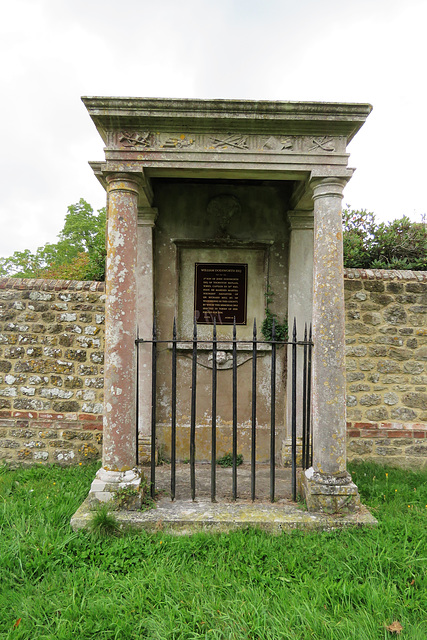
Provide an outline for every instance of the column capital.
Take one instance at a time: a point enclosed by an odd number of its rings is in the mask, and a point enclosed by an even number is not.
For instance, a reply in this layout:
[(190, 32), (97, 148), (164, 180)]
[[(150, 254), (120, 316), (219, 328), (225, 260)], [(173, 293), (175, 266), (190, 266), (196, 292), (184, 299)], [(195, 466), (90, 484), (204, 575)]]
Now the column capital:
[(318, 177), (310, 179), (310, 185), (313, 191), (313, 200), (324, 197), (334, 197), (342, 199), (343, 195), (343, 191), (348, 181), (348, 178), (338, 177), (333, 177), (317, 178)]
[(291, 231), (298, 230), (312, 230), (314, 227), (314, 212), (305, 210), (295, 210), (291, 211), (288, 211), (288, 218), (291, 230)]
[(139, 195), (140, 191), (141, 182), (138, 176), (134, 174), (130, 173), (110, 173), (106, 175), (108, 187), (108, 192), (110, 193), (113, 191), (120, 191), (131, 192)]
[(138, 226), (147, 226), (154, 227), (158, 214), (158, 209), (150, 207), (138, 207), (138, 217), (137, 222)]

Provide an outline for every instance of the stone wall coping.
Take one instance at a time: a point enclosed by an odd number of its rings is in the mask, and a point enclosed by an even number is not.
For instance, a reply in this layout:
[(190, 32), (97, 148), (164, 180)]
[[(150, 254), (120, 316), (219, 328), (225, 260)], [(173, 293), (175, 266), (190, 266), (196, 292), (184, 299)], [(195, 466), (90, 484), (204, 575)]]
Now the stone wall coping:
[(49, 291), (60, 290), (85, 291), (96, 291), (105, 292), (105, 282), (91, 281), (62, 280), (50, 279), (34, 279), (28, 278), (0, 277), (0, 289), (31, 290), (45, 290)]
[[(60, 280), (52, 279), (39, 279), (6, 277), (0, 277), (0, 289), (35, 290), (76, 290), (105, 292), (105, 282), (93, 281)], [(348, 280), (362, 279), (363, 280), (401, 280), (408, 281), (427, 282), (427, 271), (397, 270), (375, 269), (366, 269), (344, 268), (344, 278)]]
[(397, 270), (375, 269), (367, 269), (345, 268), (344, 271), (344, 278), (350, 280), (356, 279), (371, 280), (399, 280), (408, 281), (427, 282), (427, 271)]

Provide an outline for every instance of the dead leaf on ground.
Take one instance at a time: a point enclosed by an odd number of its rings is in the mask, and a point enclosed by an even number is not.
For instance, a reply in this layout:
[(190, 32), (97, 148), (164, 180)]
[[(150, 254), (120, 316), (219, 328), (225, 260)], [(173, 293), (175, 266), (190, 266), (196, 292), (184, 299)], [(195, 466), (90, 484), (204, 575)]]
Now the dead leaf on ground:
[(403, 629), (403, 628), (399, 621), (395, 621), (390, 625), (386, 626), (385, 628), (392, 633), (400, 634)]

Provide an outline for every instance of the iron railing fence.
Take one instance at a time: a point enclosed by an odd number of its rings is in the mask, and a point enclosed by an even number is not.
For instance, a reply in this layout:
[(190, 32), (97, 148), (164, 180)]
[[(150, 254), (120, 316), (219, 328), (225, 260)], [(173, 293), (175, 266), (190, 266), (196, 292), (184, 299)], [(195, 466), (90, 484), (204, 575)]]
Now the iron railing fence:
[[(157, 394), (157, 349), (159, 344), (167, 344), (171, 346), (172, 363), (171, 370), (171, 468), (170, 492), (171, 500), (175, 500), (176, 486), (177, 390), (177, 361), (178, 345), (189, 344), (192, 351), (190, 428), (190, 482), (192, 500), (196, 499), (196, 408), (197, 386), (197, 354), (199, 346), (211, 345), (212, 354), (211, 413), (211, 501), (216, 502), (216, 466), (217, 444), (216, 440), (217, 414), (217, 361), (218, 347), (225, 343), (232, 344), (232, 499), (237, 500), (238, 461), (237, 446), (238, 425), (237, 404), (237, 353), (238, 345), (251, 345), (252, 351), (251, 409), (251, 499), (255, 501), (256, 491), (257, 385), (257, 353), (258, 345), (267, 345), (271, 346), (270, 408), (270, 501), (274, 503), (275, 497), (276, 392), (276, 369), (277, 347), (291, 345), (291, 469), (292, 498), (295, 502), (297, 495), (297, 399), (298, 393), (302, 395), (302, 448), (301, 465), (304, 470), (311, 466), (313, 453), (311, 431), (311, 375), (313, 342), (311, 325), (305, 324), (303, 340), (298, 340), (296, 320), (294, 320), (291, 340), (276, 340), (274, 323), (271, 340), (258, 340), (256, 320), (254, 320), (252, 340), (237, 340), (235, 321), (233, 327), (232, 340), (218, 339), (215, 320), (212, 329), (212, 339), (198, 339), (196, 322), (194, 321), (193, 336), (192, 340), (182, 340), (177, 338), (176, 322), (174, 318), (172, 333), (172, 340), (160, 340), (157, 336), (156, 321), (153, 322), (152, 338), (147, 340), (138, 336), (135, 342), (137, 349), (137, 403), (138, 401), (139, 357), (139, 345), (152, 344), (151, 371), (152, 392), (151, 397), (151, 469), (150, 488), (153, 499), (156, 491), (156, 457), (155, 453), (157, 420), (156, 416)], [(302, 379), (297, 380), (298, 347), (303, 349)], [(137, 407), (136, 441), (138, 459), (138, 405)]]

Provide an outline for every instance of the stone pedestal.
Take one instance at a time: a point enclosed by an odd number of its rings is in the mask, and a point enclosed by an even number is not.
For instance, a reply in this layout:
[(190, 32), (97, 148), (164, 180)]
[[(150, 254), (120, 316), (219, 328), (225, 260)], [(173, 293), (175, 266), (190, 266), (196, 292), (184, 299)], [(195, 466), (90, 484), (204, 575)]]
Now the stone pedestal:
[(107, 470), (101, 467), (97, 473), (95, 478), (91, 485), (89, 496), (89, 505), (92, 507), (98, 504), (112, 501), (120, 494), (120, 490), (127, 489), (126, 500), (126, 508), (130, 510), (136, 510), (141, 508), (144, 494), (141, 488), (141, 484), (142, 476), (139, 470), (135, 469), (123, 472), (113, 471)]
[(350, 513), (356, 510), (360, 505), (360, 500), (357, 487), (352, 481), (350, 474), (346, 472), (334, 475), (330, 474), (323, 474), (314, 472), (313, 467), (302, 473), (302, 489), (306, 502), (307, 507), (309, 511), (331, 514), (344, 513)]
[(103, 451), (103, 464), (91, 486), (90, 501), (104, 501), (110, 499), (118, 487), (129, 486), (138, 489), (141, 478), (136, 466), (136, 351), (135, 345), (136, 331), (136, 300), (137, 228), (138, 184), (133, 176), (125, 174), (111, 174), (107, 176), (108, 186), (108, 216), (106, 284), (105, 348)]
[(312, 181), (314, 205), (314, 278), (313, 301), (313, 339), (314, 343), (312, 367), (313, 443), (313, 467), (305, 472), (303, 479), (303, 491), (309, 509), (331, 513), (344, 509), (348, 511), (357, 508), (359, 501), (357, 490), (346, 470), (346, 419), (345, 396), (345, 342), (344, 338), (345, 324), (343, 270), (341, 200), (346, 180), (339, 178), (323, 178)]

